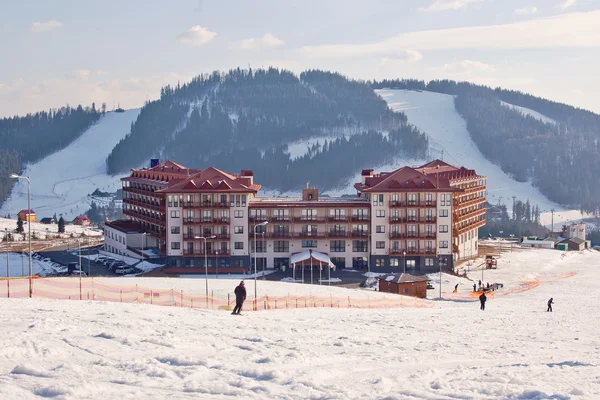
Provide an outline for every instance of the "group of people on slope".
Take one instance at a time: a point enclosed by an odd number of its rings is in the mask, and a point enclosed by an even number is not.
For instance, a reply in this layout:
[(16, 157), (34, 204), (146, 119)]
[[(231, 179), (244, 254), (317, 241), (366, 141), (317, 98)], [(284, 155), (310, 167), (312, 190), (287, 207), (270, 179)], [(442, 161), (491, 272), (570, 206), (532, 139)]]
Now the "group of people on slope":
[[(480, 308), (481, 310), (485, 310), (485, 304), (487, 300), (487, 295), (486, 297), (485, 292), (484, 292), (479, 296), (480, 304)], [(548, 309), (547, 307), (547, 312), (552, 312), (552, 304), (554, 304), (553, 299), (554, 298), (550, 298), (547, 303)]]

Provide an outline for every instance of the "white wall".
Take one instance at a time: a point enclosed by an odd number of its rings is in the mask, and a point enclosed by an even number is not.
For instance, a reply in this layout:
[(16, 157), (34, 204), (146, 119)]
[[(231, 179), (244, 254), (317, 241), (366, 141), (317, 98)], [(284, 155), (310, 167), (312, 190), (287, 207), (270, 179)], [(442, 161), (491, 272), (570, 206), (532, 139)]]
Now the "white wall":
[(104, 229), (105, 240), (104, 241), (104, 250), (111, 253), (121, 255), (125, 255), (128, 253), (127, 246), (127, 235), (120, 231), (109, 226), (105, 226)]
[[(385, 193), (383, 206), (379, 201), (375, 207), (373, 200), (375, 198), (379, 199), (379, 194), (371, 193), (371, 213), (370, 217), (371, 223), (370, 227), (371, 239), (369, 245), (369, 249), (372, 255), (387, 255), (389, 252), (390, 241), (389, 236), (389, 232), (391, 231), (389, 222), (390, 212), (389, 201), (390, 203), (390, 193)], [(376, 248), (376, 241), (383, 241), (385, 244), (385, 248), (381, 249)], [(384, 226), (384, 233), (376, 233), (376, 226)], [(386, 215), (383, 217), (377, 217), (377, 213), (383, 211)]]
[[(453, 199), (451, 193), (437, 193), (436, 201), (437, 203), (436, 213), (437, 217), (437, 224), (436, 228), (437, 236), (436, 250), (438, 255), (452, 255), (452, 207)], [(450, 195), (450, 202), (445, 202), (445, 205), (442, 205), (442, 199), (444, 195)], [(448, 233), (440, 233), (440, 225), (448, 226)], [(439, 248), (440, 241), (448, 241), (448, 248)], [(446, 210), (448, 217), (440, 217), (442, 210)]]
[[(166, 235), (167, 240), (166, 247), (168, 256), (179, 256), (183, 255), (184, 244), (183, 241), (183, 232), (184, 234), (183, 225), (183, 209), (180, 203), (178, 207), (168, 207), (168, 199), (167, 201), (166, 214), (167, 218)], [(178, 226), (180, 227), (180, 234), (171, 234), (171, 227)], [(174, 251), (171, 247), (172, 242), (180, 242), (180, 249)], [(175, 218), (171, 217), (171, 211), (179, 211), (179, 218)]]

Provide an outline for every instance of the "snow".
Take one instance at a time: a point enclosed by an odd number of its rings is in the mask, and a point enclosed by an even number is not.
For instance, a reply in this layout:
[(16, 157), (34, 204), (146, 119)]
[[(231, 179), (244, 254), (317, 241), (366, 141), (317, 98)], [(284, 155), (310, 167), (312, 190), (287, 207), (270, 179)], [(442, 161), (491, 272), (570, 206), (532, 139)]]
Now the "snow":
[[(30, 166), (29, 172), (21, 170), (21, 174), (29, 175), (31, 182), (31, 207), (36, 213), (39, 219), (61, 213), (69, 221), (88, 210), (92, 200), (87, 196), (97, 189), (106, 192), (114, 192), (121, 188), (119, 176), (107, 176), (106, 171), (106, 158), (121, 139), (129, 133), (131, 123), (137, 119), (140, 108), (119, 113), (110, 112), (106, 114), (94, 125), (87, 130), (76, 140), (65, 148)], [(10, 196), (0, 210), (0, 214), (10, 214), (15, 217), (19, 210), (27, 209), (27, 181), (19, 179), (15, 184)]]
[[(37, 222), (33, 222), (31, 225), (31, 233), (41, 239), (45, 239), (47, 235), (58, 236), (65, 238), (70, 237), (71, 234), (80, 235), (83, 233), (87, 236), (94, 237), (103, 237), (103, 232), (91, 227), (85, 227), (77, 225), (65, 225), (65, 233), (58, 235), (58, 224), (44, 224)], [(0, 237), (4, 238), (7, 229), (12, 234), (15, 241), (23, 240), (23, 235), (13, 233), (17, 226), (17, 220), (15, 219), (0, 218)], [(28, 222), (24, 222), (23, 228), (25, 233), (29, 232)]]
[[(490, 203), (495, 205), (499, 203), (506, 205), (508, 210), (512, 210), (512, 197), (516, 196), (518, 200), (525, 201), (529, 199), (532, 205), (538, 205), (543, 212), (541, 218), (543, 224), (549, 223), (551, 209), (571, 213), (575, 210), (566, 210), (543, 195), (529, 182), (524, 183), (516, 181), (503, 172), (500, 167), (485, 158), (471, 138), (467, 130), (465, 121), (456, 111), (454, 105), (454, 96), (426, 91), (417, 91), (384, 89), (376, 91), (388, 104), (393, 110), (400, 111), (407, 115), (409, 123), (415, 125), (429, 136), (431, 150), (436, 153), (435, 158), (439, 158), (443, 150), (443, 159), (451, 164), (475, 169), (477, 173), (487, 177), (487, 198)], [(555, 212), (555, 223), (557, 222)]]
[(504, 106), (519, 112), (520, 113), (525, 116), (530, 116), (534, 118), (538, 119), (545, 123), (556, 124), (556, 121), (536, 111), (524, 107), (518, 106), (502, 101), (500, 103)]
[[(0, 253), (0, 278), (4, 278), (7, 277), (7, 264), (8, 266), (9, 277), (14, 277), (29, 276), (29, 256), (27, 252), (21, 253), (6, 252), (4, 253)], [(66, 267), (58, 263), (55, 263), (48, 259), (44, 260), (40, 260), (32, 257), (32, 271), (33, 275), (44, 276), (66, 271)]]
[[(591, 399), (600, 397), (597, 352), (600, 348), (599, 329), (596, 306), (600, 298), (596, 283), (600, 277), (600, 253), (589, 251), (568, 253), (536, 249), (502, 254), (497, 270), (485, 271), (491, 280), (505, 282), (505, 296), (499, 291), (488, 299), (485, 311), (480, 311), (478, 302), (451, 299), (444, 286), (446, 301), (436, 302), (434, 308), (356, 309), (318, 308), (244, 312), (242, 316), (230, 316), (228, 311), (85, 301), (59, 301), (36, 299), (0, 299), (0, 323), (7, 335), (0, 335), (0, 397), (28, 399), (47, 397), (63, 399), (119, 398), (174, 399), (202, 398), (299, 399), (347, 398), (430, 399), (468, 398), (473, 399)], [(380, 295), (376, 292), (314, 285), (258, 281), (260, 292), (290, 292), (299, 295), (311, 292)], [(204, 283), (196, 280), (136, 278), (105, 279), (110, 283), (176, 287), (202, 293)], [(521, 279), (539, 279), (539, 285), (531, 290), (511, 293), (507, 283), (521, 283)], [(555, 298), (554, 313), (545, 312), (548, 298)], [(469, 285), (459, 286), (459, 295), (468, 296)], [(211, 280), (211, 285), (222, 283), (232, 290), (233, 282)]]

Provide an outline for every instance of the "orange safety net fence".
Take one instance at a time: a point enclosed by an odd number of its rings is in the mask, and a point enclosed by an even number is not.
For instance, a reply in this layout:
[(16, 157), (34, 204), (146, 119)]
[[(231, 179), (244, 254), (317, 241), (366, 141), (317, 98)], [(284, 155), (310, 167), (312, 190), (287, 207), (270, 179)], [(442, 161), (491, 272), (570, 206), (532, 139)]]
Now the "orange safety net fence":
[[(37, 298), (65, 300), (85, 300), (130, 303), (139, 303), (156, 305), (195, 308), (231, 310), (235, 305), (235, 297), (231, 295), (227, 298), (199, 295), (171, 289), (156, 289), (135, 285), (126, 286), (109, 284), (92, 278), (72, 279), (50, 278), (36, 278), (31, 279), (32, 297)], [(397, 295), (381, 297), (344, 297), (311, 295), (305, 296), (270, 296), (266, 295), (255, 299), (247, 299), (244, 305), (244, 311), (272, 310), (295, 308), (427, 308), (434, 306), (434, 301), (419, 298)], [(0, 280), (0, 298), (25, 298), (29, 297), (30, 278), (26, 277)]]

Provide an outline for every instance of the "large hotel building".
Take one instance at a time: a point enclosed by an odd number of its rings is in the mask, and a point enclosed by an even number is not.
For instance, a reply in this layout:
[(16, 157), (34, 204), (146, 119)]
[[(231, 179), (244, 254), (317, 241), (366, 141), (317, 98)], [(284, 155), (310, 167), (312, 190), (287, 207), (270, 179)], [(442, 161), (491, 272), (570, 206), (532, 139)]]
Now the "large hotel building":
[(369, 169), (362, 171), (361, 180), (355, 184), (356, 195), (345, 197), (322, 196), (307, 184), (299, 198), (258, 196), (261, 186), (255, 182), (252, 170), (243, 170), (238, 174), (227, 173), (211, 167), (203, 170), (189, 169), (170, 161), (133, 171), (123, 180), (123, 211), (129, 220), (107, 223), (105, 250), (123, 253), (129, 250), (140, 254), (138, 242), (142, 234), (143, 247), (156, 249), (171, 267), (204, 267), (205, 257), (209, 268), (228, 267), (251, 268), (256, 255), (258, 268), (286, 269), (292, 254), (311, 249), (328, 255), (338, 268), (366, 268), (369, 262), (372, 270), (402, 268), (414, 272), (425, 272), (452, 267), (455, 261), (477, 255), (478, 229), (485, 224), (486, 178), (469, 169), (454, 167), (438, 159), (416, 168), (403, 167), (392, 172), (377, 173)]

